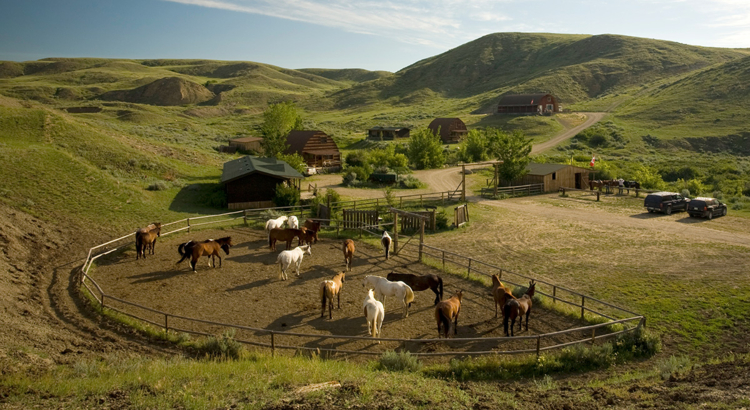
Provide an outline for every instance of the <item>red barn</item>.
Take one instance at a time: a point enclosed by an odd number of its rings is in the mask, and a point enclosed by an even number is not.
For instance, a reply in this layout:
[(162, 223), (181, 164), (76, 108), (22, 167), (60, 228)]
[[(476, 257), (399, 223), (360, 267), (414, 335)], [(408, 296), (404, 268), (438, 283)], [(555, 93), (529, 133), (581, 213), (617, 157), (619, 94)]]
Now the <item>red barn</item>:
[(551, 94), (547, 93), (540, 93), (536, 94), (510, 94), (502, 96), (498, 106), (497, 113), (520, 114), (549, 114), (561, 111), (561, 107), (557, 98)]
[(458, 143), (467, 135), (468, 131), (466, 126), (463, 121), (458, 118), (435, 118), (428, 126), (432, 133), (441, 137), (443, 143)]
[(333, 138), (321, 131), (306, 131), (296, 130), (290, 132), (287, 138), (287, 142), (290, 147), (284, 152), (287, 154), (297, 153), (301, 155), (309, 167), (337, 168), (341, 166), (341, 154)]

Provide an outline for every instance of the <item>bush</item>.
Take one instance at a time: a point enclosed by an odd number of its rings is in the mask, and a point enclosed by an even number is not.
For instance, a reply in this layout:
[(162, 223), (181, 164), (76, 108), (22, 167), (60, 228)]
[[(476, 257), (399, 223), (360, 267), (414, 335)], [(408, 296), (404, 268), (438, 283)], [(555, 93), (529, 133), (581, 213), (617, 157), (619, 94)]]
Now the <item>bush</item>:
[(168, 188), (167, 184), (163, 181), (156, 181), (148, 186), (146, 189), (150, 191), (160, 191), (167, 190)]
[(691, 195), (690, 190), (688, 189), (682, 189), (680, 192), (683, 197), (689, 198)]
[(684, 356), (680, 356), (678, 357), (673, 355), (657, 363), (656, 368), (663, 380), (686, 373), (692, 369), (692, 364), (689, 358)]
[(416, 356), (412, 356), (409, 352), (403, 352), (387, 351), (380, 357), (379, 364), (380, 369), (394, 371), (405, 371), (414, 372), (419, 371), (422, 367), (422, 363), (418, 360)]
[(209, 337), (197, 345), (198, 350), (202, 353), (211, 358), (218, 359), (237, 359), (241, 358), (244, 348), (241, 343), (237, 342), (234, 338), (235, 332), (233, 328), (222, 335), (217, 337), (213, 336)]
[(298, 189), (292, 186), (286, 186), (283, 184), (278, 184), (276, 187), (275, 195), (273, 199), (274, 204), (279, 207), (286, 206), (294, 206), (299, 205), (300, 199), (300, 193)]
[(720, 191), (714, 191), (712, 194), (713, 197), (717, 199), (722, 200), (723, 198), (724, 197), (722, 192)]
[(349, 153), (345, 158), (345, 164), (349, 167), (357, 167), (366, 166), (368, 163), (368, 156), (366, 151), (361, 150), (357, 150)]
[(353, 173), (356, 175), (356, 179), (360, 181), (368, 181), (370, 176), (372, 173), (372, 168), (368, 165), (363, 166), (359, 166), (351, 167), (347, 168), (346, 173)]
[(441, 211), (436, 213), (436, 228), (440, 230), (441, 229), (447, 229), (449, 226), (449, 219), (447, 214), (445, 210), (441, 210)]
[(423, 184), (420, 180), (413, 176), (409, 175), (410, 176), (402, 177), (400, 183), (401, 187), (408, 189), (416, 189), (420, 188), (424, 185)]
[(270, 219), (275, 219), (284, 215), (286, 214), (277, 210), (269, 209), (261, 212), (260, 215), (261, 221), (265, 222), (266, 221)]
[(342, 178), (342, 184), (346, 186), (354, 185), (357, 181), (357, 177), (356, 173), (352, 172), (347, 172)]
[(394, 193), (391, 187), (387, 187), (383, 192), (384, 193), (384, 197), (388, 206), (393, 207), (395, 206), (396, 202), (396, 198)]

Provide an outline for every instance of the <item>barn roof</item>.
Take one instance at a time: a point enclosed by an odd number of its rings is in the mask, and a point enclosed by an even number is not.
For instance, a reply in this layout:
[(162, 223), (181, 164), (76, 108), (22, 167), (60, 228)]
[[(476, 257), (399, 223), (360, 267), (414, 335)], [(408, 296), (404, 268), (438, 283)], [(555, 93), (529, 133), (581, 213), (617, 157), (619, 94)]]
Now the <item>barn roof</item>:
[(328, 135), (321, 131), (305, 130), (292, 130), (287, 137), (287, 143), (291, 146), (284, 153), (299, 153), (301, 154), (308, 141), (314, 136), (317, 135), (322, 134), (327, 136)]
[(590, 171), (588, 169), (564, 164), (548, 164), (530, 163), (526, 166), (527, 174), (530, 175), (547, 175), (561, 170), (568, 167), (576, 168), (584, 172)]
[(248, 143), (262, 140), (262, 138), (258, 137), (253, 137), (249, 136), (251, 137), (245, 137), (233, 139), (230, 140), (230, 142), (239, 143)]
[(373, 130), (392, 131), (399, 131), (404, 129), (409, 130), (409, 128), (407, 127), (388, 127), (376, 126), (378, 127), (373, 127), (368, 130)]
[(497, 104), (500, 106), (529, 106), (534, 104), (534, 102), (540, 103), (545, 96), (550, 95), (549, 93), (537, 93), (535, 94), (510, 94), (502, 96), (500, 102)]
[(225, 183), (247, 175), (256, 172), (284, 179), (303, 178), (303, 176), (286, 162), (273, 158), (265, 158), (250, 156), (244, 156), (244, 157), (224, 163), (223, 173), (220, 182)]
[[(450, 125), (457, 121), (463, 124), (463, 121), (458, 118), (435, 118), (427, 127), (433, 131), (433, 133), (437, 133), (438, 128), (440, 131), (440, 135), (444, 140), (450, 137), (451, 130), (450, 129)], [(461, 129), (459, 130), (453, 130), (453, 132), (469, 132), (465, 129)]]

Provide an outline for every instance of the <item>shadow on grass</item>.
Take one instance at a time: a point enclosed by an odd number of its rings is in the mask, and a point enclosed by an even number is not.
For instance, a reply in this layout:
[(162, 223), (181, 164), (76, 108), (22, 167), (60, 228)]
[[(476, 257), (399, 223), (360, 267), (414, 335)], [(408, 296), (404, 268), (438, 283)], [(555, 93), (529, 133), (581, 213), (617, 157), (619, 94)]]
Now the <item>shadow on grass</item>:
[(226, 212), (226, 195), (223, 186), (217, 183), (194, 183), (184, 187), (177, 193), (169, 207), (170, 211), (180, 212), (202, 214), (217, 214), (222, 212)]

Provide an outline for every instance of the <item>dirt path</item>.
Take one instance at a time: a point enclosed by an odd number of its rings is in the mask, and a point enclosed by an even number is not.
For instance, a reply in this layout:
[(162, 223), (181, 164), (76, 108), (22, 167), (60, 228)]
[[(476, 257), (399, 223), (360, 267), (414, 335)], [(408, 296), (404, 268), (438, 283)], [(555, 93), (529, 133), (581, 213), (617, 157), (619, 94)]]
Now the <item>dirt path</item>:
[(532, 146), (531, 155), (537, 155), (547, 150), (556, 146), (562, 142), (569, 139), (578, 134), (578, 133), (602, 120), (607, 113), (594, 112), (590, 113), (586, 113), (587, 118), (585, 122), (580, 125), (565, 131), (555, 136), (548, 141)]

